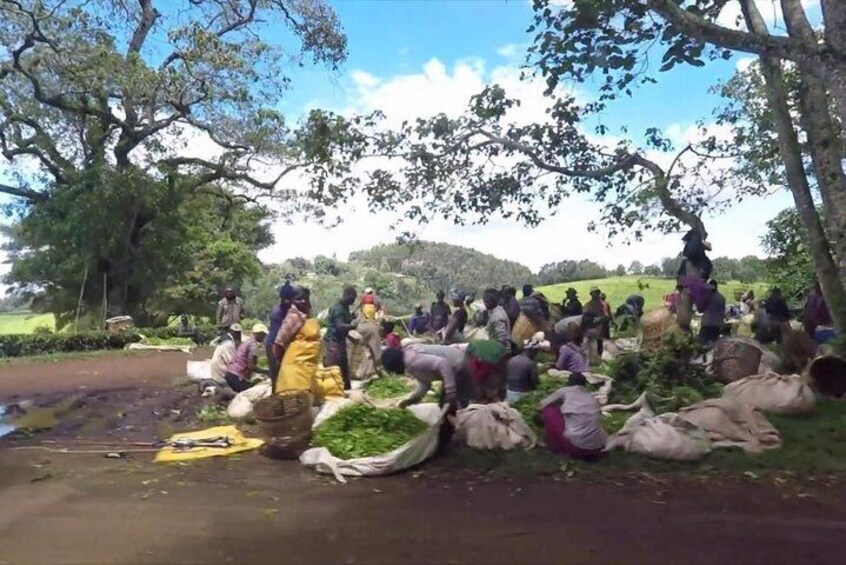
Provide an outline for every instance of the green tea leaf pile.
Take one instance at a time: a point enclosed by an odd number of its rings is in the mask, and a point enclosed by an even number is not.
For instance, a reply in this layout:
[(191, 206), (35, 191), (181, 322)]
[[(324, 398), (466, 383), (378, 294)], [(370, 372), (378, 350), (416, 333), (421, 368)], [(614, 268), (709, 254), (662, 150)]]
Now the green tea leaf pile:
[(355, 404), (341, 410), (321, 424), (315, 431), (312, 441), (313, 446), (327, 448), (332, 455), (341, 459), (351, 459), (385, 454), (401, 446), (426, 430), (428, 425), (406, 409), (380, 409), (360, 404)]
[(365, 390), (369, 396), (375, 399), (385, 399), (405, 396), (413, 391), (414, 387), (408, 379), (393, 377), (383, 377), (371, 381), (365, 386)]

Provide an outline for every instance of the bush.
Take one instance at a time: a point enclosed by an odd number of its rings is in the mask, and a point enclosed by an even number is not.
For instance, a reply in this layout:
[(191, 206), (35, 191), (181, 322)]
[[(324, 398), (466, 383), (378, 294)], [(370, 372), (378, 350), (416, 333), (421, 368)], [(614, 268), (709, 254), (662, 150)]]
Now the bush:
[(86, 332), (74, 334), (24, 334), (0, 335), (0, 357), (16, 357), (40, 355), (55, 353), (117, 349), (122, 349), (128, 344), (140, 341), (140, 336), (133, 332), (119, 332), (115, 333), (99, 332)]

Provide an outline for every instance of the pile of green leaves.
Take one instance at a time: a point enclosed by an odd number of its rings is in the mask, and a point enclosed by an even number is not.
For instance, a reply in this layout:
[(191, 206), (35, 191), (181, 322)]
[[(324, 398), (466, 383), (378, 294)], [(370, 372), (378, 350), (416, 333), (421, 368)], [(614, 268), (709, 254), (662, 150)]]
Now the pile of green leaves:
[(326, 448), (334, 456), (345, 460), (385, 454), (401, 446), (426, 430), (428, 426), (410, 411), (403, 409), (380, 409), (361, 404), (356, 404), (341, 410), (323, 423), (316, 429), (312, 441), (313, 446)]
[(609, 364), (608, 375), (615, 380), (610, 402), (627, 404), (635, 400), (641, 393), (646, 392), (651, 406), (660, 413), (675, 410), (721, 394), (723, 387), (709, 376), (703, 366), (693, 362), (698, 357), (702, 355), (702, 350), (691, 336), (680, 334), (670, 334), (665, 338), (662, 346), (658, 351), (623, 354)]
[(381, 377), (383, 378), (373, 379), (365, 385), (364, 389), (369, 396), (375, 399), (385, 399), (406, 396), (414, 390), (414, 386), (406, 379), (402, 377)]

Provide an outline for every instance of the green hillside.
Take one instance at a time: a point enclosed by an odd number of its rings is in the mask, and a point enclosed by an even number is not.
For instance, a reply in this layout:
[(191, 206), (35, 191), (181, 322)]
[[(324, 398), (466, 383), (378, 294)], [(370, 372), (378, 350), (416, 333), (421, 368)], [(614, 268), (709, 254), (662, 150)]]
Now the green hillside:
[(36, 314), (29, 312), (10, 312), (0, 314), (0, 334), (25, 334), (32, 333), (37, 327), (45, 327), (55, 330), (55, 320), (53, 314)]
[[(675, 280), (652, 277), (627, 276), (574, 282), (540, 287), (536, 290), (544, 293), (552, 302), (560, 302), (565, 296), (566, 290), (571, 287), (578, 291), (580, 299), (584, 302), (589, 299), (590, 287), (597, 286), (606, 294), (611, 305), (615, 307), (623, 303), (628, 296), (635, 294), (642, 294), (645, 300), (645, 310), (651, 310), (659, 307), (663, 304), (664, 296), (672, 292), (675, 286)], [(721, 291), (729, 303), (736, 301), (735, 293), (750, 288), (754, 290), (757, 297), (762, 298), (767, 289), (767, 285), (762, 283), (755, 283), (747, 285), (736, 281), (731, 281), (721, 285)], [(640, 289), (639, 283), (648, 287)]]

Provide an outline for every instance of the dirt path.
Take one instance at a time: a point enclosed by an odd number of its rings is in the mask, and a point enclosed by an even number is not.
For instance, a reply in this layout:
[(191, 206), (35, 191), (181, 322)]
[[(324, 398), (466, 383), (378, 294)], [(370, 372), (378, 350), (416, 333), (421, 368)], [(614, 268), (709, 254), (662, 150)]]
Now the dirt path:
[(31, 359), (11, 360), (0, 363), (0, 400), (13, 397), (85, 390), (112, 390), (130, 387), (154, 387), (170, 385), (176, 377), (185, 375), (186, 360), (210, 358), (211, 352), (207, 350), (198, 350), (189, 355), (179, 352), (126, 352), (104, 353), (96, 357), (79, 359)]
[(268, 461), (255, 454), (239, 460), (209, 460), (186, 467), (154, 467), (149, 463), (66, 455), (41, 455), (35, 468), (30, 452), (0, 452), (0, 463), (5, 475), (0, 481), (0, 548), (0, 563), (252, 563), (267, 562), (306, 563), (678, 563), (841, 563), (846, 516), (843, 506), (829, 506), (823, 498), (782, 499), (766, 487), (756, 485), (645, 487), (575, 484), (547, 480), (513, 481), (447, 476), (422, 468), (422, 474), (360, 480), (341, 486), (302, 470), (296, 463)]

